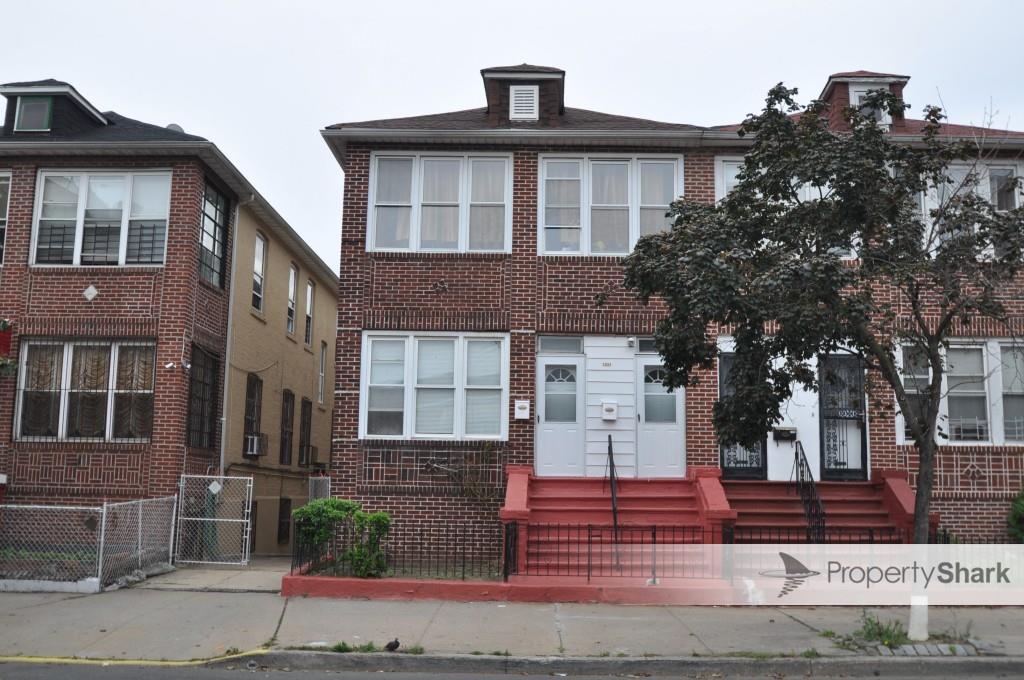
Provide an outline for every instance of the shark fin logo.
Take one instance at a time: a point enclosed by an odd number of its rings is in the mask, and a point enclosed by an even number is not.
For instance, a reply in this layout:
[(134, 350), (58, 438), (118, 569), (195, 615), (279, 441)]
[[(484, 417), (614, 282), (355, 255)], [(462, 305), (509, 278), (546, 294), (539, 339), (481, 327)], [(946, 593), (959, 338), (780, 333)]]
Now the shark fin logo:
[(759, 572), (762, 576), (785, 579), (777, 598), (781, 598), (793, 592), (807, 579), (820, 574), (820, 572), (809, 569), (801, 562), (787, 553), (778, 552), (784, 566), (784, 570), (768, 570)]

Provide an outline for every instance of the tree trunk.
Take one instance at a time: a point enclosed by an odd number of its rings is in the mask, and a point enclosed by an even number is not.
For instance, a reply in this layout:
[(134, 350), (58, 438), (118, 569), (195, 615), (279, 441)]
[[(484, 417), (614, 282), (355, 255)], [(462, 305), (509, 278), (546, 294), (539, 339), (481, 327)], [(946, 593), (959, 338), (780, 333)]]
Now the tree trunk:
[(925, 544), (929, 543), (930, 526), (929, 521), (931, 497), (934, 481), (935, 460), (936, 446), (934, 440), (929, 437), (930, 441), (918, 442), (917, 446), (919, 454), (919, 467), (915, 497), (914, 520), (914, 532), (913, 541), (917, 544)]

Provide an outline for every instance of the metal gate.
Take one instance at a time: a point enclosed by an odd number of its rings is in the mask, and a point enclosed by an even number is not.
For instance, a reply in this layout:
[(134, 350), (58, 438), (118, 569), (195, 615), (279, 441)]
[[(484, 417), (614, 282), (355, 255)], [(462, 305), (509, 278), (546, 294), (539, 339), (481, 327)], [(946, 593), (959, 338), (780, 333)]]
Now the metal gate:
[(182, 475), (180, 485), (176, 561), (180, 563), (247, 565), (250, 558), (250, 544), (253, 478), (197, 475)]
[(820, 358), (819, 394), (821, 427), (821, 480), (867, 480), (867, 453), (865, 371), (863, 364), (857, 356), (832, 355)]

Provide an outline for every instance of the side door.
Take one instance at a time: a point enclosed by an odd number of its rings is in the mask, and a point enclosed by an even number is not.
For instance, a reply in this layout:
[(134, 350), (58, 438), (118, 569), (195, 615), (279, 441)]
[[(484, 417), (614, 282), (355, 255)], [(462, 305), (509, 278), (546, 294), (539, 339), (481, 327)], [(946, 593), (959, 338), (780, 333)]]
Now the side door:
[(538, 476), (585, 476), (584, 453), (585, 429), (585, 384), (584, 361), (582, 357), (541, 357), (537, 358), (537, 406), (535, 440), (535, 466)]
[(640, 357), (636, 359), (637, 395), (637, 442), (638, 476), (643, 478), (664, 477), (684, 477), (685, 471), (684, 391), (680, 389), (670, 393), (664, 385), (666, 372), (658, 356)]

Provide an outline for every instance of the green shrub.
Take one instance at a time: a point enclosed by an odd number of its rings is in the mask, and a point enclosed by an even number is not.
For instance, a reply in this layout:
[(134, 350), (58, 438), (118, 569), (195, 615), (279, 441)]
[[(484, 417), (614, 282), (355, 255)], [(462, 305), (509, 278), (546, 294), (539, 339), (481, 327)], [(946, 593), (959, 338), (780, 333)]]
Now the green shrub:
[(883, 624), (876, 616), (870, 615), (865, 611), (862, 615), (862, 626), (854, 635), (866, 641), (880, 643), (890, 648), (894, 648), (909, 642), (909, 638), (905, 629), (900, 621), (893, 620)]
[(1012, 502), (1008, 518), (1008, 531), (1012, 539), (1020, 543), (1024, 543), (1024, 490), (1022, 490)]
[(384, 512), (367, 513), (360, 510), (354, 513), (352, 517), (356, 544), (346, 551), (345, 558), (348, 562), (354, 576), (362, 578), (371, 578), (383, 576), (387, 569), (386, 555), (381, 544), (383, 540), (389, 533), (391, 521), (390, 516)]
[(331, 537), (337, 524), (352, 518), (354, 514), (361, 512), (360, 504), (351, 500), (335, 498), (316, 499), (292, 512), (293, 516), (296, 522), (296, 533), (299, 540), (310, 545), (320, 545), (327, 542)]

